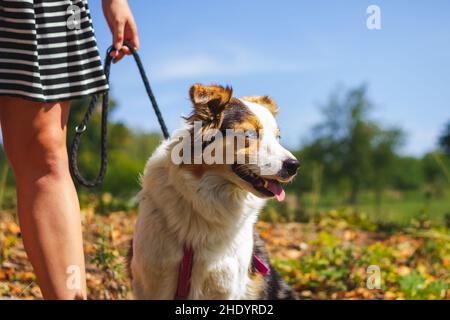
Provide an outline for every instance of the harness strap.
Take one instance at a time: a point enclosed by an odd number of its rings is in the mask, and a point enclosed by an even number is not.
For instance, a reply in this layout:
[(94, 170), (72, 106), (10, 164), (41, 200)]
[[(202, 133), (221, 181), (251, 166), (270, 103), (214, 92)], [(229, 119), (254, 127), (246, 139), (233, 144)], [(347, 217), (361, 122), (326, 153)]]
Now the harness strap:
[(175, 297), (176, 300), (186, 300), (189, 292), (189, 287), (192, 268), (193, 258), (194, 253), (191, 247), (185, 245), (183, 251), (183, 258), (179, 268), (178, 283), (177, 291)]
[[(178, 278), (177, 290), (175, 296), (175, 300), (186, 300), (188, 296), (189, 292), (189, 287), (191, 275), (193, 260), (194, 253), (192, 248), (185, 245), (183, 251), (183, 258), (180, 264)], [(270, 268), (260, 257), (253, 253), (252, 267), (264, 276), (270, 273)]]
[(270, 269), (268, 265), (257, 255), (254, 252), (253, 257), (253, 265), (256, 270), (264, 276), (266, 276), (269, 272), (270, 274)]

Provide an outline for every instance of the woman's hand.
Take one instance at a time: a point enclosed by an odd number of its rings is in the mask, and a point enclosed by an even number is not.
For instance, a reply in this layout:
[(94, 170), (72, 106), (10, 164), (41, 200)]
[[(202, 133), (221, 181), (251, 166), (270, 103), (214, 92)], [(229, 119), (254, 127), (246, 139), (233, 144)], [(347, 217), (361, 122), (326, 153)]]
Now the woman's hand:
[(128, 47), (123, 45), (123, 40), (129, 40), (136, 50), (139, 48), (139, 41), (137, 31), (137, 27), (135, 23), (134, 18), (128, 4), (128, 0), (103, 0), (102, 3), (103, 12), (113, 36), (113, 44), (116, 50), (111, 53), (114, 63), (118, 62), (125, 54), (130, 55), (131, 53)]

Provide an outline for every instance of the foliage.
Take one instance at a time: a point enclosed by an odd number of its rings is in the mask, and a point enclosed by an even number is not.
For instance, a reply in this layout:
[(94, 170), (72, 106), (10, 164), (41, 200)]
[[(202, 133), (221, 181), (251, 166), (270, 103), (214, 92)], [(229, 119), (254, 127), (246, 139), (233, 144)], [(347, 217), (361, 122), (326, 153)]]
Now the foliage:
[[(377, 226), (359, 214), (345, 210), (333, 210), (315, 220), (305, 223), (274, 223), (258, 222), (257, 228), (265, 242), (274, 266), (297, 292), (302, 299), (449, 299), (450, 235), (446, 227), (413, 228), (401, 229), (394, 233), (387, 233), (379, 231)], [(129, 279), (125, 270), (125, 257), (129, 248), (136, 216), (135, 212), (114, 212), (107, 215), (98, 215), (91, 209), (82, 211), (87, 269), (88, 298), (93, 299), (131, 299)], [(21, 236), (16, 222), (10, 213), (0, 211), (0, 297), (15, 297), (29, 299), (41, 298), (34, 274), (24, 252)], [(367, 266), (376, 265), (380, 267), (381, 275), (381, 289), (367, 289), (366, 282), (368, 278)]]
[(401, 170), (391, 170), (391, 184), (393, 189), (400, 190), (418, 190), (423, 184), (425, 178), (425, 174), (423, 168), (423, 161), (420, 159), (406, 156), (402, 157), (396, 156), (395, 162), (395, 168), (401, 168)]
[[(272, 255), (273, 263), (289, 283), (298, 291), (301, 298), (306, 299), (450, 299), (448, 268), (450, 264), (450, 241), (448, 229), (426, 229), (416, 228), (399, 230), (395, 233), (375, 232), (360, 228), (353, 220), (355, 215), (344, 211), (334, 210), (324, 217), (306, 225), (288, 224), (273, 225), (260, 223), (259, 227)], [(366, 284), (369, 274), (367, 270), (368, 266), (379, 266), (381, 273), (381, 289), (369, 289)], [(378, 229), (372, 225), (368, 229)], [(284, 246), (284, 250), (279, 247)]]
[(334, 187), (340, 188), (347, 187), (351, 190), (349, 200), (352, 204), (357, 202), (360, 191), (366, 187), (371, 187), (379, 193), (390, 183), (389, 178), (394, 169), (397, 148), (401, 144), (403, 135), (402, 131), (396, 128), (386, 129), (370, 118), (370, 112), (373, 106), (367, 96), (367, 90), (365, 85), (342, 94), (338, 92), (332, 95), (327, 105), (323, 106), (323, 121), (313, 129), (312, 139), (304, 148), (304, 152), (299, 154), (305, 158), (302, 162), (307, 162), (310, 158), (313, 165), (321, 164), (324, 169), (325, 184), (327, 188)]
[(419, 271), (414, 270), (410, 273), (402, 277), (400, 277), (399, 282), (401, 290), (405, 293), (405, 299), (437, 299), (442, 298), (443, 294), (448, 288), (448, 284), (441, 280), (429, 282)]
[[(127, 292), (129, 289), (126, 284), (122, 283), (125, 277), (125, 267), (121, 258), (120, 260), (120, 254), (118, 250), (112, 246), (110, 239), (109, 241), (108, 233), (106, 230), (106, 226), (102, 226), (103, 228), (101, 235), (97, 242), (94, 246), (95, 252), (94, 256), (91, 260), (104, 276), (102, 280), (105, 288), (99, 292), (102, 296), (98, 297), (104, 299), (123, 299), (127, 297)], [(112, 237), (114, 230), (112, 227), (109, 233)], [(97, 291), (103, 287), (90, 288)]]
[(442, 148), (446, 154), (450, 155), (450, 120), (446, 125), (445, 129), (443, 133), (439, 139), (439, 143)]

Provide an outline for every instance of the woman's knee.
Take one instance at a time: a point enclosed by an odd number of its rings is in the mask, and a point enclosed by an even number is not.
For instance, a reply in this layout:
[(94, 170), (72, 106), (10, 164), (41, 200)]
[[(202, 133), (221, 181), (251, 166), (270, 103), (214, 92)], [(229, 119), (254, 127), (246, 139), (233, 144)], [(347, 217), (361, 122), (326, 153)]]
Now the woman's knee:
[[(66, 125), (69, 112), (69, 103), (38, 104), (24, 100), (23, 99), (3, 99), (0, 111), (5, 150), (17, 179), (35, 179), (43, 175), (48, 176), (57, 177), (63, 174), (67, 174), (68, 168), (67, 162), (66, 137)], [(20, 111), (16, 110), (20, 107)]]
[(43, 130), (37, 135), (35, 144), (31, 145), (30, 151), (36, 162), (36, 166), (46, 170), (59, 171), (62, 169), (66, 169), (67, 163), (66, 134), (58, 130), (52, 130), (51, 128), (48, 130)]
[(47, 128), (36, 133), (36, 135), (27, 140), (21, 141), (15, 141), (15, 145), (10, 148), (5, 149), (17, 180), (24, 180), (34, 179), (46, 176), (47, 177), (58, 178), (67, 173), (68, 165), (66, 143), (65, 135), (59, 130), (55, 130), (51, 128)]

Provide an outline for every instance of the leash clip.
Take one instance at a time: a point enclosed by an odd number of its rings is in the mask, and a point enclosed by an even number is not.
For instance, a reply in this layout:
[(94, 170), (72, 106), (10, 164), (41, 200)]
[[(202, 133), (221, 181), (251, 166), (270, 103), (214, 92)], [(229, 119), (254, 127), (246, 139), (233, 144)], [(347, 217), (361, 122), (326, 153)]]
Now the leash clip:
[(75, 127), (75, 132), (79, 134), (85, 132), (87, 128), (86, 125), (83, 125), (81, 128), (78, 126)]

